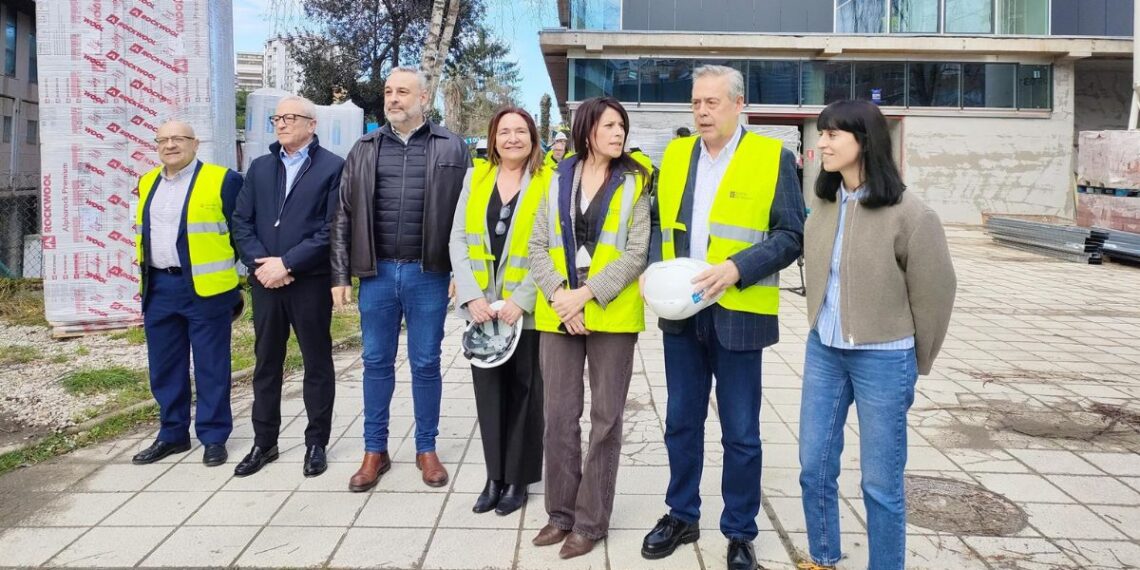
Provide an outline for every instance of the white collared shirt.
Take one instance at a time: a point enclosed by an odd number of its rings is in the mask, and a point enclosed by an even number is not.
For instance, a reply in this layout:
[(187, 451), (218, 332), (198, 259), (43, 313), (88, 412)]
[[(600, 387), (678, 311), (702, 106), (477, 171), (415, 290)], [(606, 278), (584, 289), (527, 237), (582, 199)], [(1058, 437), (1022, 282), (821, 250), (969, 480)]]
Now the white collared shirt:
[(182, 220), (183, 211), (190, 188), (190, 184), (199, 162), (196, 158), (188, 165), (170, 177), (166, 176), (164, 167), (160, 172), (160, 180), (151, 197), (149, 209), (150, 256), (149, 265), (157, 268), (180, 267), (181, 263), (177, 248), (177, 241)]
[(699, 140), (700, 154), (696, 174), (694, 189), (692, 221), (690, 225), (690, 257), (706, 261), (709, 235), (709, 218), (716, 193), (742, 136), (743, 128), (738, 126), (734, 135), (715, 158), (711, 156), (703, 140)]

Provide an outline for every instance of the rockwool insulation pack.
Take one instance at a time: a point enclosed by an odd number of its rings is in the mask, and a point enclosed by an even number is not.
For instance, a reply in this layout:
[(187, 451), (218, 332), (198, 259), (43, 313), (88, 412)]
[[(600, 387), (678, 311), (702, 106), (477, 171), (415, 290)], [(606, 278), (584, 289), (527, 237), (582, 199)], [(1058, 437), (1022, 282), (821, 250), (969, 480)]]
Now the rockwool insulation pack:
[(135, 259), (135, 212), (138, 206), (138, 177), (160, 165), (154, 140), (158, 126), (174, 118), (191, 123), (200, 141), (198, 159), (234, 168), (236, 159), (232, 8), (230, 0), (85, 0), (81, 2), (39, 2), (37, 8), (41, 150), (43, 277), (46, 317), (57, 337), (140, 324), (139, 268)]

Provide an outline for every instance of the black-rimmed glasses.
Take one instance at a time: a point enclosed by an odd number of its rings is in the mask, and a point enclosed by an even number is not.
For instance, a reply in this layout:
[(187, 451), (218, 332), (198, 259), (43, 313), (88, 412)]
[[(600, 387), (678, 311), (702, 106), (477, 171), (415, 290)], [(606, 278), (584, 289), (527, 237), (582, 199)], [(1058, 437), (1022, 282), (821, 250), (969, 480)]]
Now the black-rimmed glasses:
[(495, 227), (495, 236), (503, 236), (507, 231), (508, 227), (506, 221), (509, 220), (512, 214), (512, 206), (508, 204), (501, 207), (499, 215), (499, 220)]
[(298, 118), (312, 120), (312, 117), (296, 114), (286, 114), (282, 115), (273, 115), (269, 117), (270, 123), (275, 125), (281, 122), (287, 125), (293, 125)]

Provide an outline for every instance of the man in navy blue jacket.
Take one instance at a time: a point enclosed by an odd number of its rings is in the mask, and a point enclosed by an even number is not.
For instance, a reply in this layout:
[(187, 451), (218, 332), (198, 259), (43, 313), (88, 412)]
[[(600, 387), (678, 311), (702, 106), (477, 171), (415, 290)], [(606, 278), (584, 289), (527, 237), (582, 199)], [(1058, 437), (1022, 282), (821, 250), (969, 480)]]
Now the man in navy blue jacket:
[(242, 262), (249, 266), (255, 334), (254, 402), (252, 416), (255, 435), (252, 451), (235, 467), (235, 476), (249, 476), (278, 458), (277, 440), (281, 423), (280, 405), (286, 347), (291, 326), (297, 337), (304, 364), (303, 394), (308, 420), (303, 473), (307, 478), (319, 475), (327, 469), (326, 450), (330, 437), (335, 391), (335, 378), (330, 331), (332, 310), (329, 233), (344, 160), (321, 147), (316, 136), (316, 109), (312, 102), (296, 95), (281, 99), (272, 118), (278, 141), (270, 146), (270, 154), (256, 158), (249, 167), (234, 213), (234, 235)]

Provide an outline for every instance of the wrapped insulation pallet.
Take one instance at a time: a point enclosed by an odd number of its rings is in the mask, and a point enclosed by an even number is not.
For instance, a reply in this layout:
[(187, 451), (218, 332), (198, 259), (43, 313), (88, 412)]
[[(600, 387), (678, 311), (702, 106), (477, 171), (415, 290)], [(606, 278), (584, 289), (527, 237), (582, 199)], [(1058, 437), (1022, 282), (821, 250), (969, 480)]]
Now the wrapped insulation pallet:
[(192, 124), (200, 141), (199, 160), (236, 167), (232, 8), (230, 0), (89, 0), (81, 2), (39, 2), (37, 8), (41, 150), (43, 276), (46, 316), (56, 336), (69, 336), (141, 323), (138, 267), (135, 258), (135, 212), (138, 206), (138, 177), (160, 165), (154, 140), (159, 124), (175, 118)]

